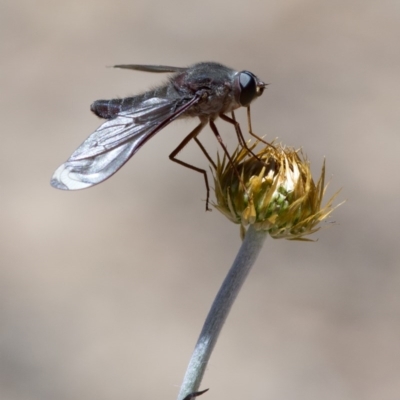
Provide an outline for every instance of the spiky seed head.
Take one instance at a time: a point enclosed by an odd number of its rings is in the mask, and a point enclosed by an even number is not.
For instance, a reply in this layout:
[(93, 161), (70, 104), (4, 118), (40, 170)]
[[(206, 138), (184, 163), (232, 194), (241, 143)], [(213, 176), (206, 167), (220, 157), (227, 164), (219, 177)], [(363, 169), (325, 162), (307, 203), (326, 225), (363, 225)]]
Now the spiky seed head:
[[(272, 238), (284, 238), (294, 240), (307, 240), (303, 238), (319, 230), (318, 224), (329, 216), (336, 207), (331, 206), (337, 193), (321, 208), (321, 205), (325, 190), (325, 160), (322, 166), (321, 174), (316, 184), (312, 176), (309, 162), (300, 151), (274, 144), (265, 147), (253, 156), (245, 148), (238, 148), (231, 157), (232, 163), (225, 156), (221, 159), (218, 154), (216, 166), (213, 170), (215, 189), (216, 201), (213, 205), (231, 221), (240, 225), (242, 239), (245, 234), (246, 229), (251, 223), (257, 229), (267, 230)], [(254, 143), (250, 148), (254, 149), (258, 143)]]

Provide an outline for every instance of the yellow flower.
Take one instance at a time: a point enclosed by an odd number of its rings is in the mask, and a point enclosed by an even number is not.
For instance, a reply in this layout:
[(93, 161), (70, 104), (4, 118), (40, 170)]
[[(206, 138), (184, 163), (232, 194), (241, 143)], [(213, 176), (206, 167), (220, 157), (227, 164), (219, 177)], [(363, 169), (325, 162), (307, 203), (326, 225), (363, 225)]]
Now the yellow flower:
[[(213, 171), (215, 188), (216, 202), (215, 207), (233, 222), (241, 225), (241, 236), (244, 237), (247, 225), (253, 225), (256, 230), (265, 230), (274, 238), (282, 238), (304, 240), (303, 237), (317, 231), (319, 222), (327, 218), (336, 207), (331, 207), (336, 194), (321, 208), (321, 204), (325, 190), (325, 161), (323, 164), (321, 174), (316, 184), (311, 175), (310, 164), (302, 153), (276, 144), (267, 146), (256, 154), (257, 158), (250, 154), (246, 149), (238, 148), (231, 157), (233, 166), (225, 156), (221, 159), (217, 154), (217, 164)], [(251, 151), (256, 147), (256, 143), (250, 147)]]

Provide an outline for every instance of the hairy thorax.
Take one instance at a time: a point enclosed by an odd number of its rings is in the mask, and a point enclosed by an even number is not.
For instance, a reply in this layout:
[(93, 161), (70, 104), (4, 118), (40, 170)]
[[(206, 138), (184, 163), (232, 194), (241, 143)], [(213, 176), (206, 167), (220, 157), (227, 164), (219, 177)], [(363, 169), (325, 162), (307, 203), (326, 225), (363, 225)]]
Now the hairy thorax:
[(199, 103), (191, 107), (188, 111), (183, 114), (183, 117), (198, 117), (202, 119), (213, 119), (217, 118), (221, 114), (228, 113), (240, 107), (236, 102), (233, 97), (232, 92), (229, 88), (225, 88), (225, 90), (221, 90), (217, 92), (212, 92), (205, 89), (203, 93), (202, 98)]

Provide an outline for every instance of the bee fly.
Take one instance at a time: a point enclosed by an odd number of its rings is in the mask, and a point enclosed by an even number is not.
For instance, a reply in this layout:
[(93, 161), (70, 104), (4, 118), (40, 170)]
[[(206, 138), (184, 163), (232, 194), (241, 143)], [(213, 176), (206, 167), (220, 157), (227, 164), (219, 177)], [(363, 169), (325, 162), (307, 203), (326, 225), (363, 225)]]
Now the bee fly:
[[(248, 107), (249, 133), (260, 139), (251, 132), (250, 117), (250, 103), (262, 94), (267, 85), (249, 71), (237, 71), (215, 62), (201, 62), (186, 68), (144, 65), (115, 65), (120, 68), (159, 73), (172, 73), (167, 83), (147, 92), (132, 97), (108, 100), (97, 100), (91, 106), (91, 111), (106, 121), (81, 144), (64, 164), (55, 171), (51, 181), (53, 187), (64, 190), (74, 190), (83, 189), (97, 184), (107, 179), (116, 172), (138, 151), (141, 146), (175, 119), (199, 117), (200, 122), (184, 139), (169, 157), (172, 161), (203, 174), (207, 190), (206, 210), (208, 210), (209, 188), (206, 171), (175, 158), (190, 140), (194, 139), (210, 162), (215, 165), (197, 138), (201, 130), (208, 124), (229, 158), (227, 150), (222, 141), (214, 121), (219, 118), (234, 125), (240, 144), (249, 150), (241, 132), (240, 127), (232, 112), (239, 107)], [(232, 117), (228, 117), (226, 113), (231, 113)]]

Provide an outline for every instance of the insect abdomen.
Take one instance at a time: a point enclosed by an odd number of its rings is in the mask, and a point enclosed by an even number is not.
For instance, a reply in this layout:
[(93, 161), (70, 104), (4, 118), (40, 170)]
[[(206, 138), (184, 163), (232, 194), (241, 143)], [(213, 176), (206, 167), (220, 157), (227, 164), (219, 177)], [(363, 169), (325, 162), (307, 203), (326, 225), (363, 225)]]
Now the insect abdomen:
[(129, 98), (118, 99), (106, 100), (100, 100), (94, 101), (91, 105), (91, 111), (101, 118), (107, 119), (111, 119), (116, 117), (119, 113), (128, 109), (132, 107), (134, 96)]

